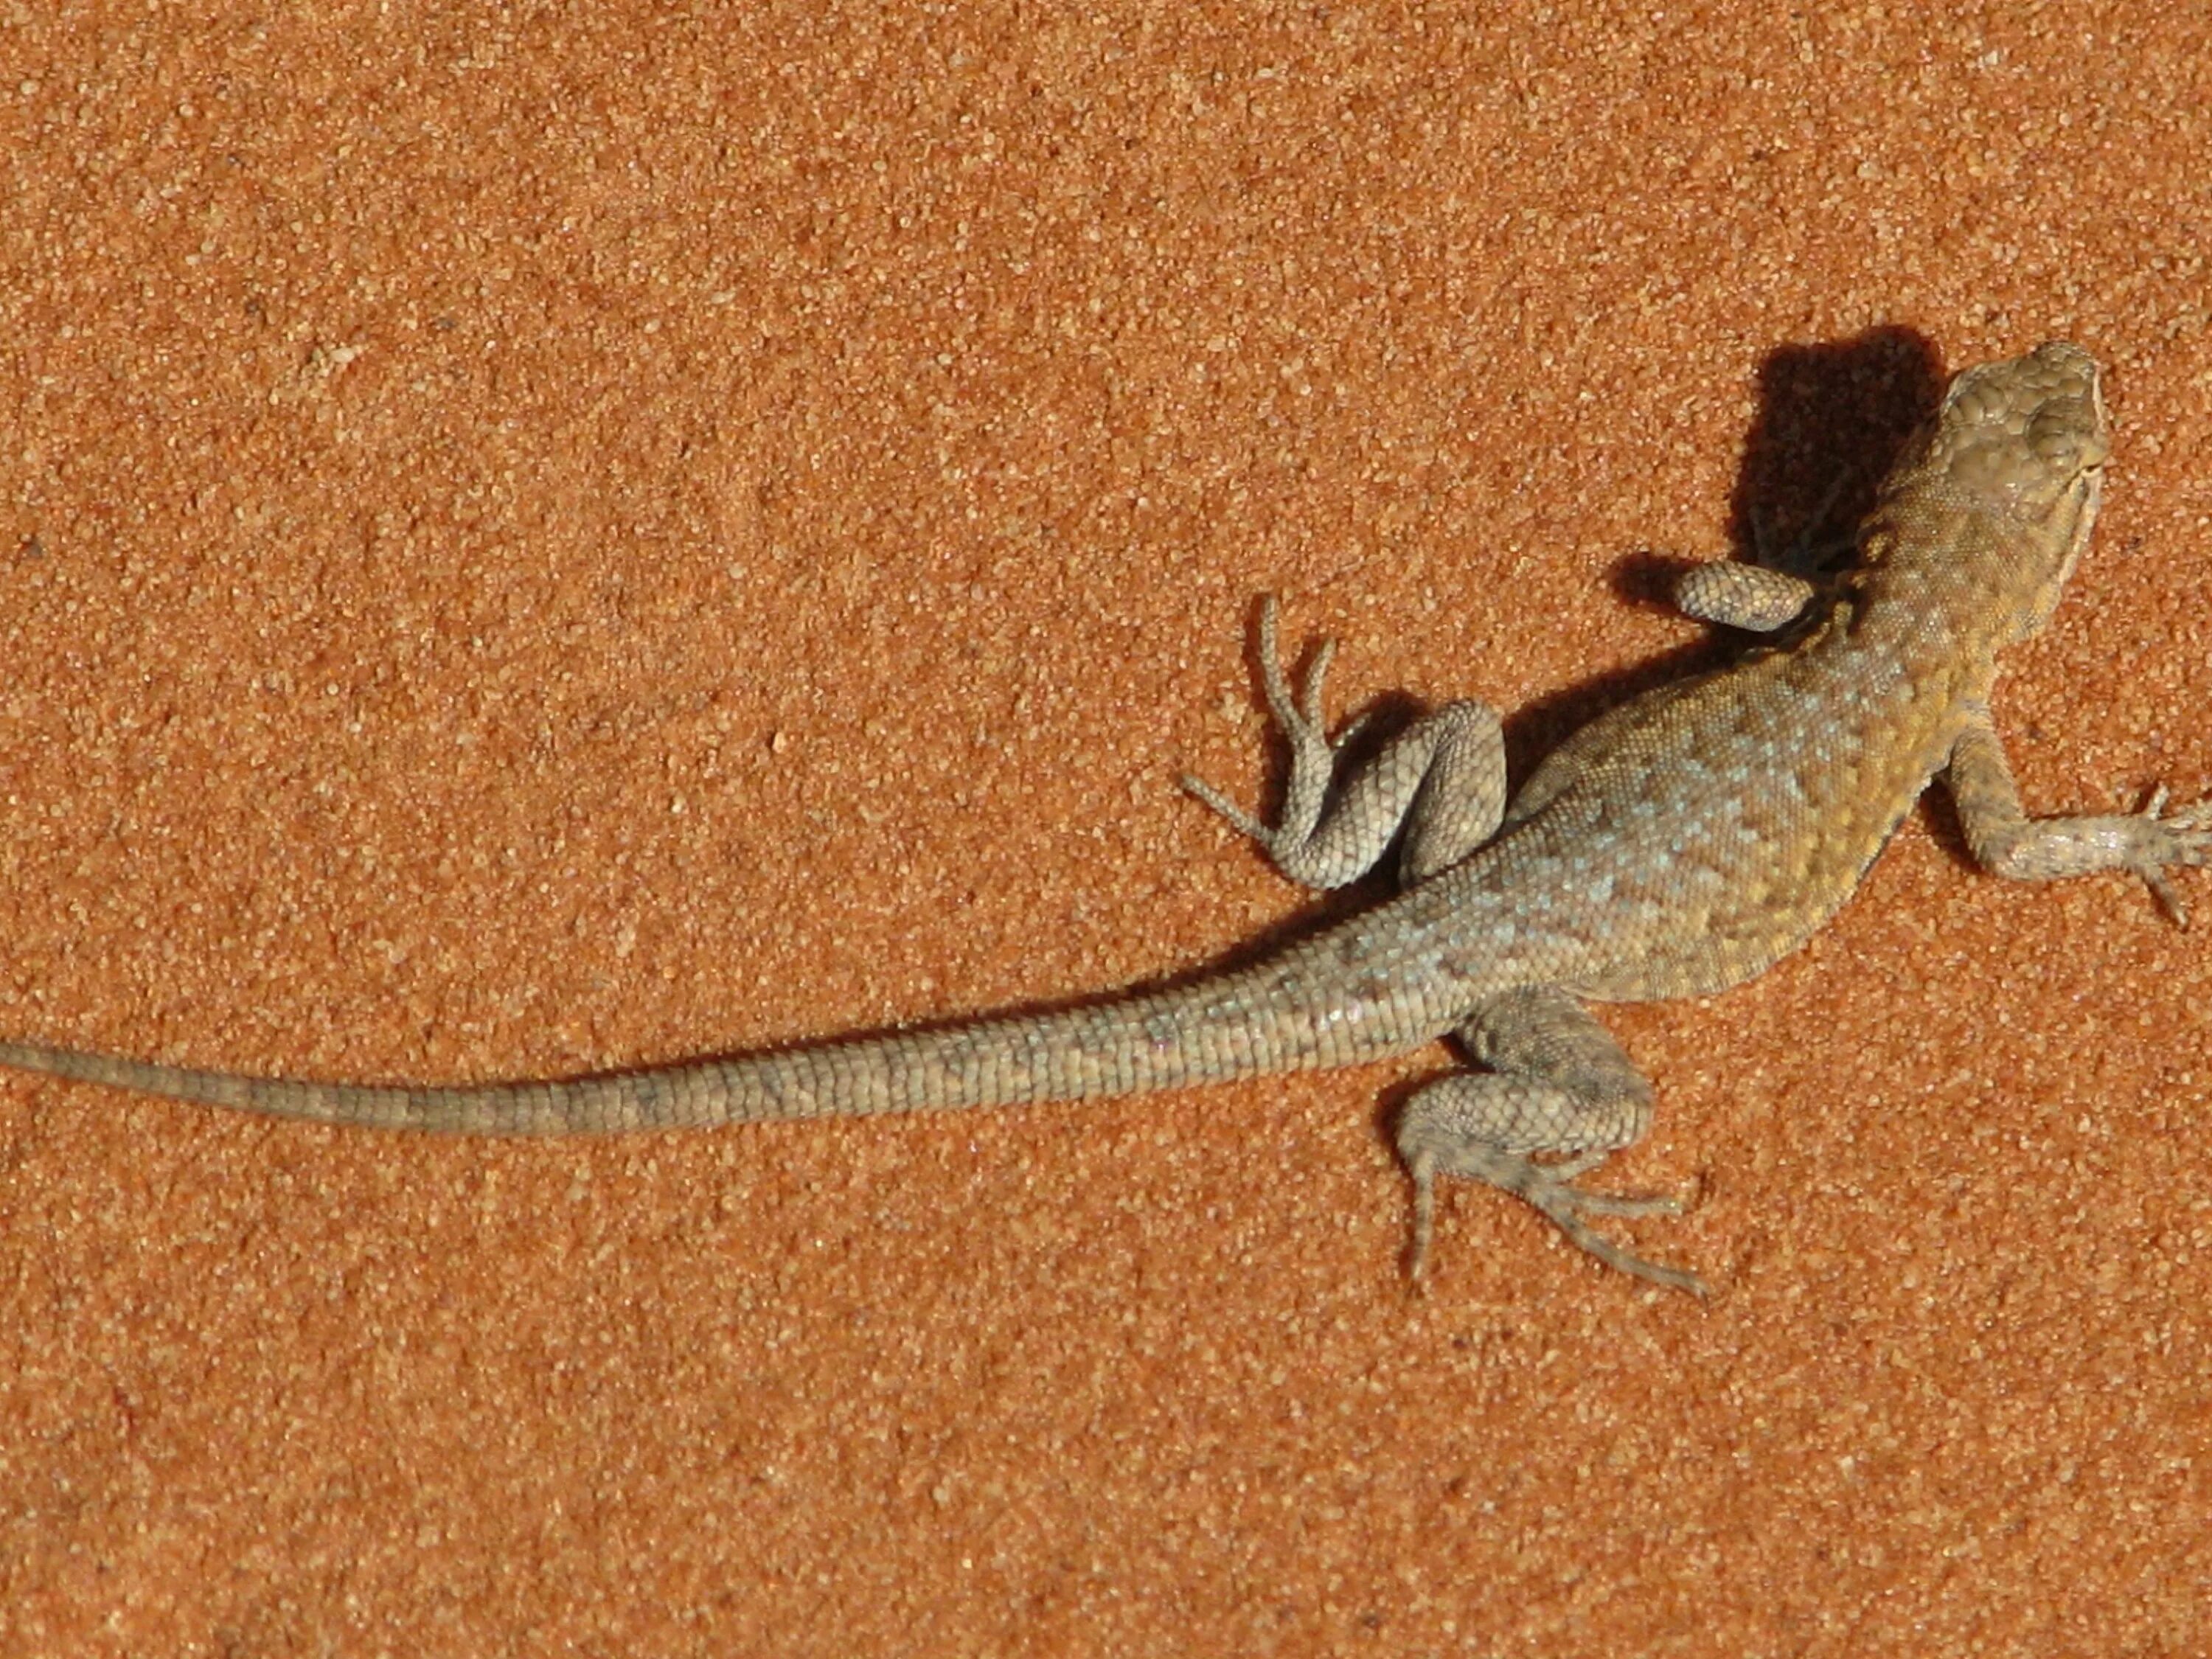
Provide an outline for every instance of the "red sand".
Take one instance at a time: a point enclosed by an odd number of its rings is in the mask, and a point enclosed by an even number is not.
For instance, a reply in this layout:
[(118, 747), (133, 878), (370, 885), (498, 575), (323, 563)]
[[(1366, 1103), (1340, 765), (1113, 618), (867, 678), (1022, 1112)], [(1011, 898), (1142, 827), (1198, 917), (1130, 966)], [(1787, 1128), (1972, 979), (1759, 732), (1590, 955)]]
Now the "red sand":
[[(1252, 796), (1264, 754), (1243, 635), (1255, 592), (1281, 592), (1293, 629), (1340, 635), (1339, 707), (1390, 688), (1553, 709), (1515, 727), (1523, 760), (1612, 677), (1699, 638), (1638, 592), (1633, 554), (1723, 555), (1751, 498), (1802, 514), (1942, 370), (2066, 335), (2108, 362), (2118, 441), (2104, 528), (2050, 635), (2018, 654), (1999, 711), (2033, 808), (2106, 808), (2161, 777), (2185, 799), (2212, 789), (2212, 351), (2206, 331), (2212, 57), (2201, 23), (2118, 4), (1774, 16), (1756, 6), (1360, 9), (728, 7), (171, 9), (123, 3), (0, 15), (1, 1030), (240, 1069), (442, 1080), (592, 1069), (1071, 994), (1191, 965), (1303, 905), (1172, 783), (1186, 766)], [(10, 1653), (2182, 1655), (2201, 1650), (2212, 1582), (2212, 947), (2118, 879), (2035, 892), (1974, 877), (1941, 807), (1913, 818), (1838, 924), (1766, 980), (1719, 1000), (1608, 1014), (1661, 1092), (1656, 1131), (1609, 1178), (1704, 1187), (1697, 1214), (1634, 1236), (1723, 1285), (1709, 1307), (1605, 1274), (1495, 1194), (1455, 1192), (1425, 1301), (1398, 1279), (1408, 1197), (1377, 1125), (1407, 1066), (1092, 1107), (580, 1145), (450, 1144), (265, 1123), (18, 1079), (0, 1083), (0, 1649)]]

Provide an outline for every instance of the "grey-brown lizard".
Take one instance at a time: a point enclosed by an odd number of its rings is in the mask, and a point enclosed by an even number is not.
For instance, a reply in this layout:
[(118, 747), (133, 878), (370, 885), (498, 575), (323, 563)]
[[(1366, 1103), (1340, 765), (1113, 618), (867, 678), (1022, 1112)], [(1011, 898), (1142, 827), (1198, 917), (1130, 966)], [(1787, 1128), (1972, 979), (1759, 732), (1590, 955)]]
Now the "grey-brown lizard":
[(2118, 868), (2141, 874), (2179, 917), (2166, 867), (2212, 860), (2212, 805), (2163, 816), (2164, 792), (2136, 815), (2026, 819), (1987, 707), (1999, 651), (2042, 628), (2089, 536), (2109, 441), (2094, 362), (2076, 347), (2056, 343), (1961, 374), (1885, 483), (1857, 538), (1857, 566), (1820, 585), (1762, 567), (1711, 565), (1691, 574), (1678, 598), (1692, 614), (1778, 636), (1732, 665), (1641, 695), (1580, 729), (1507, 802), (1498, 718), (1478, 702), (1453, 702), (1411, 726), (1340, 785), (1320, 708), (1325, 643), (1295, 698), (1280, 669), (1272, 603), (1262, 608), (1259, 640), (1268, 703), (1291, 742), (1291, 771), (1280, 819), (1265, 825), (1199, 782), (1188, 787), (1258, 841), (1291, 879), (1324, 889), (1357, 879), (1400, 844), (1400, 895), (1249, 966), (1082, 1006), (573, 1080), (453, 1088), (358, 1085), (248, 1078), (21, 1043), (0, 1044), (5, 1065), (176, 1097), (324, 1121), (497, 1134), (628, 1130), (1109, 1096), (1375, 1060), (1451, 1036), (1490, 1068), (1431, 1083), (1408, 1101), (1395, 1133), (1417, 1194), (1413, 1271), (1426, 1256), (1436, 1176), (1477, 1177), (1522, 1196), (1602, 1261), (1666, 1285), (1702, 1290), (1693, 1275), (1644, 1261), (1592, 1228), (1586, 1217), (1673, 1209), (1672, 1201), (1590, 1193), (1574, 1179), (1645, 1132), (1651, 1089), (1583, 1004), (1708, 995), (1751, 979), (1796, 947), (1838, 908), (1928, 782), (1944, 775), (1974, 858), (1993, 873), (2032, 882)]

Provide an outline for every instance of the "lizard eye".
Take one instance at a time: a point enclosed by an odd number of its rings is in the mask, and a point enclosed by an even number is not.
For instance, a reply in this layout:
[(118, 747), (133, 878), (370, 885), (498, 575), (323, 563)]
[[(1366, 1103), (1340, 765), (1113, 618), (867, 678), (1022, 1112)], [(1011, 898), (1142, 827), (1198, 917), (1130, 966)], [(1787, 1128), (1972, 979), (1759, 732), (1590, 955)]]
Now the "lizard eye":
[(2040, 412), (2026, 435), (2027, 444), (2038, 459), (2055, 472), (2069, 477), (2101, 468), (2109, 447), (2100, 426), (2083, 422), (2078, 409), (2061, 404)]

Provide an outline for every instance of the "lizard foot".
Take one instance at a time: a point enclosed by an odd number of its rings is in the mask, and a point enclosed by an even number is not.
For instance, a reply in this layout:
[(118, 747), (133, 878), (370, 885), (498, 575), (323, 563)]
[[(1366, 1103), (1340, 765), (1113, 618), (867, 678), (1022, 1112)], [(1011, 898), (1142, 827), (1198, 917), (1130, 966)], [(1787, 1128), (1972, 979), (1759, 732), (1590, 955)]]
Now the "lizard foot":
[(1295, 864), (1312, 839), (1325, 807), (1340, 750), (1364, 724), (1365, 715), (1355, 717), (1332, 739), (1328, 733), (1322, 704), (1323, 683), (1336, 646), (1333, 638), (1317, 641), (1300, 691), (1294, 695), (1280, 661), (1277, 601), (1269, 594), (1262, 599), (1258, 626), (1258, 649), (1265, 699), (1271, 715), (1291, 746), (1291, 773), (1280, 822), (1272, 827), (1241, 807), (1214, 787), (1188, 774), (1180, 779), (1184, 789), (1255, 841), (1281, 866)]
[[(1492, 1148), (1463, 1145), (1455, 1148), (1450, 1172), (1484, 1181), (1520, 1196), (1554, 1224), (1577, 1246), (1614, 1269), (1664, 1287), (1707, 1297), (1711, 1288), (1697, 1274), (1642, 1258), (1592, 1227), (1584, 1218), (1590, 1215), (1636, 1216), (1681, 1213), (1685, 1206), (1677, 1197), (1656, 1194), (1609, 1194), (1588, 1191), (1572, 1185), (1572, 1178), (1602, 1160), (1604, 1153), (1593, 1153), (1553, 1165), (1541, 1165), (1522, 1154)], [(1432, 1240), (1436, 1152), (1422, 1148), (1407, 1159), (1415, 1192), (1414, 1230), (1408, 1273), (1418, 1286), (1422, 1281)]]
[(2134, 820), (2136, 845), (2130, 848), (2126, 866), (2146, 882), (2161, 907), (2179, 927), (2187, 927), (2187, 909), (2166, 873), (2168, 866), (2202, 866), (2212, 862), (2212, 800), (2200, 801), (2166, 815), (2168, 792), (2163, 784), (2157, 786)]
[(1425, 1085), (1408, 1100), (1398, 1122), (1395, 1141), (1414, 1182), (1415, 1215), (1410, 1269), (1417, 1281), (1425, 1267), (1432, 1237), (1434, 1177), (1440, 1172), (1486, 1182), (1518, 1196), (1547, 1217), (1583, 1250), (1615, 1269), (1661, 1285), (1704, 1296), (1707, 1287), (1693, 1273), (1645, 1261), (1592, 1227), (1588, 1217), (1680, 1213), (1681, 1203), (1666, 1196), (1592, 1193), (1573, 1183), (1612, 1153), (1642, 1139), (1651, 1116), (1653, 1092), (1619, 1045), (1571, 993), (1557, 986), (1528, 985), (1493, 997), (1479, 1006), (1455, 1033), (1464, 1048), (1492, 1068), (1488, 1074), (1452, 1073)]

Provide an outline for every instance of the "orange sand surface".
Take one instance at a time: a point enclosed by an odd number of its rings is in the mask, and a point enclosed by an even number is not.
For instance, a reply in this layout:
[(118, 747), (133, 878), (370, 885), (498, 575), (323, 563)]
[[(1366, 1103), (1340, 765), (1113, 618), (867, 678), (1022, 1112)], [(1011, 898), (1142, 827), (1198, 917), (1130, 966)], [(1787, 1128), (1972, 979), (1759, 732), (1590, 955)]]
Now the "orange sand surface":
[[(2111, 811), (2161, 779), (2184, 800), (2212, 791), (2212, 38), (2189, 7), (1358, 6), (95, 3), (0, 9), (0, 1032), (247, 1071), (433, 1081), (577, 1073), (1075, 994), (1188, 967), (1321, 911), (1175, 787), (1186, 767), (1253, 799), (1271, 766), (1245, 638), (1255, 593), (1280, 592), (1293, 634), (1338, 635), (1337, 706), (1476, 694), (1510, 711), (1516, 769), (1607, 700), (1717, 649), (1652, 598), (1665, 569), (1848, 513), (1951, 368), (2066, 336), (2106, 361), (2118, 441), (2102, 530), (2050, 633), (2014, 655), (1998, 712), (2033, 809)], [(1626, 1231), (1717, 1282), (1709, 1305), (1609, 1275), (1497, 1194), (1449, 1194), (1431, 1294), (1408, 1297), (1389, 1110), (1443, 1059), (1093, 1106), (569, 1144), (443, 1142), (264, 1121), (13, 1077), (0, 1080), (0, 1652), (30, 1655), (2186, 1655), (2203, 1650), (2212, 1574), (2212, 932), (2178, 930), (2117, 878), (2036, 891), (1974, 875), (1942, 805), (1914, 816), (1838, 922), (1765, 980), (1714, 1001), (1607, 1011), (1660, 1094), (1655, 1133), (1604, 1178), (1698, 1192), (1695, 1213)]]

